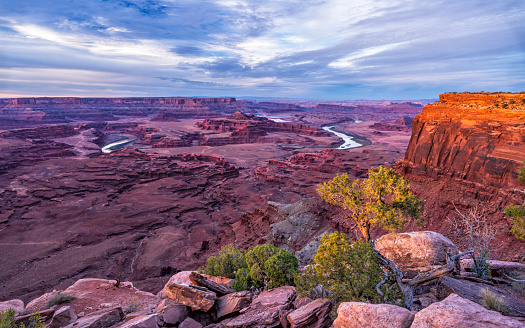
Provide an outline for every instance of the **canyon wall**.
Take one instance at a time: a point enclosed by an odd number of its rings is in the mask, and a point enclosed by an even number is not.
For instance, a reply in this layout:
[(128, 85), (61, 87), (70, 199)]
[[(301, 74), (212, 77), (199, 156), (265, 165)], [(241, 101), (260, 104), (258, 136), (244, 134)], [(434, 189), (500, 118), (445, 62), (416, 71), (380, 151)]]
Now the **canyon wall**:
[(490, 229), (496, 232), (495, 240), (491, 243), (494, 247), (491, 254), (492, 258), (520, 261), (525, 260), (525, 242), (517, 240), (511, 233), (512, 219), (505, 216), (504, 208), (511, 204), (520, 204), (525, 200), (517, 188), (522, 189), (517, 176), (520, 168), (525, 160), (525, 94), (453, 94), (441, 94), (439, 101), (425, 106), (421, 114), (417, 115), (412, 123), (412, 136), (404, 158), (393, 167), (411, 182), (411, 188), (420, 198), (426, 202), (423, 227), (415, 226), (408, 227), (409, 230), (431, 230), (440, 232), (446, 235), (457, 243), (461, 243), (453, 233), (454, 229), (450, 219), (457, 217), (457, 210), (462, 212), (473, 211), (480, 213), (489, 220)]
[(412, 124), (412, 136), (404, 160), (401, 165), (410, 170), (424, 172), (432, 177), (441, 175), (499, 188), (518, 186), (517, 173), (525, 160), (525, 94), (453, 94), (441, 94), (439, 102), (425, 106), (422, 113), (416, 116)]
[(15, 126), (30, 123), (61, 123), (82, 120), (104, 121), (109, 120), (115, 120), (117, 116), (144, 116), (163, 113), (172, 118), (186, 118), (195, 117), (200, 118), (215, 117), (234, 112), (242, 108), (235, 98), (183, 98), (179, 97), (123, 98), (85, 98), (63, 97), (40, 97), (38, 98), (13, 98), (0, 102), (0, 121)]

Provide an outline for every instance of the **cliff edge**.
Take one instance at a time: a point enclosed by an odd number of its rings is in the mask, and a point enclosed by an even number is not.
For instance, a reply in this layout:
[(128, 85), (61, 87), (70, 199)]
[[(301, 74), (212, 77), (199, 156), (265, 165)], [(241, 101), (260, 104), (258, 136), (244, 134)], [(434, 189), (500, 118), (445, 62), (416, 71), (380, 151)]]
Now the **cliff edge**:
[(404, 159), (398, 165), (409, 171), (424, 172), (428, 175), (435, 176), (443, 175), (499, 188), (516, 187), (518, 183), (517, 174), (525, 158), (525, 94), (487, 94), (449, 93), (440, 95), (439, 101), (425, 106), (421, 114), (417, 115), (412, 123), (412, 136)]

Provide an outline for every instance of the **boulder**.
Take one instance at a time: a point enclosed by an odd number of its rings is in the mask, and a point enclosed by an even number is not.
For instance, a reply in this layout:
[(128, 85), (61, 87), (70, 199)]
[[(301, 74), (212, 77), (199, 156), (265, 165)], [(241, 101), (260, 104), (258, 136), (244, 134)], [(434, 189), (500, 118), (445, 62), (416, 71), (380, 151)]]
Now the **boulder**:
[(141, 315), (137, 316), (132, 319), (121, 324), (115, 327), (116, 328), (158, 328), (156, 316), (158, 315), (153, 314), (149, 314), (151, 315)]
[(226, 324), (226, 327), (233, 328), (266, 327), (276, 327), (280, 325), (279, 314), (280, 310), (286, 310), (291, 308), (293, 302), (297, 295), (295, 288), (290, 286), (281, 287), (265, 291), (260, 294), (253, 300), (251, 305), (241, 311), (242, 314), (234, 318)]
[(77, 316), (74, 309), (70, 306), (64, 306), (55, 312), (53, 316), (50, 324), (47, 328), (59, 328), (64, 327), (76, 321), (77, 320)]
[(203, 326), (198, 322), (191, 318), (186, 318), (179, 326), (179, 328), (202, 328)]
[(446, 264), (446, 255), (445, 251), (447, 251), (452, 255), (458, 255), (458, 249), (455, 244), (446, 237), (436, 232), (430, 231), (423, 231), (421, 232), (413, 232), (405, 233), (387, 234), (381, 237), (374, 242), (375, 248), (385, 257), (393, 261), (404, 271), (414, 270), (419, 272), (430, 271), (433, 266)]
[(220, 318), (236, 313), (250, 305), (252, 298), (252, 294), (247, 291), (241, 291), (243, 292), (232, 293), (221, 297), (216, 300), (217, 318)]
[(35, 299), (34, 299), (27, 304), (25, 308), (25, 312), (33, 313), (34, 312), (50, 308), (48, 306), (48, 302), (59, 293), (56, 291), (52, 292), (46, 293)]
[(326, 328), (330, 327), (332, 323), (332, 319), (330, 313), (332, 309), (332, 303), (327, 299), (317, 299), (308, 304), (294, 311), (287, 316), (288, 321), (290, 324), (291, 328)]
[(222, 296), (227, 294), (234, 293), (235, 291), (232, 287), (228, 287), (217, 283), (213, 280), (209, 279), (206, 277), (196, 272), (191, 272), (189, 276), (189, 278), (193, 283), (195, 285), (205, 287), (210, 290)]
[(21, 300), (17, 299), (13, 299), (8, 301), (0, 302), (0, 312), (4, 312), (11, 308), (15, 310), (15, 315), (17, 315), (23, 312), (24, 312), (24, 302)]
[(157, 308), (158, 318), (159, 324), (164, 326), (175, 326), (179, 324), (186, 319), (189, 315), (188, 307), (182, 304), (176, 302), (169, 299), (163, 299)]
[(166, 296), (170, 299), (174, 301), (190, 307), (194, 310), (200, 310), (206, 312), (215, 304), (216, 294), (204, 287), (187, 285), (188, 284), (176, 283), (169, 283), (165, 290)]
[(189, 275), (190, 275), (192, 271), (181, 271), (171, 277), (165, 285), (162, 290), (157, 293), (157, 296), (162, 298), (166, 298), (166, 295), (165, 290), (168, 284), (177, 282), (179, 283), (183, 283), (189, 285), (193, 285), (193, 282), (190, 280)]
[(388, 304), (371, 304), (359, 302), (345, 302), (340, 304), (337, 311), (338, 316), (332, 325), (336, 328), (366, 328), (371, 327), (394, 328), (410, 328), (415, 315), (410, 311), (404, 308)]
[(411, 328), (442, 328), (465, 327), (488, 328), (525, 328), (525, 323), (512, 318), (506, 317), (498, 312), (489, 310), (478, 304), (469, 300), (463, 298), (456, 294), (452, 294), (444, 300), (433, 304), (417, 313), (412, 324)]
[(67, 328), (103, 328), (110, 327), (120, 322), (124, 318), (124, 314), (121, 307), (117, 307), (110, 309), (97, 311), (83, 317), (79, 319), (75, 322), (64, 327)]

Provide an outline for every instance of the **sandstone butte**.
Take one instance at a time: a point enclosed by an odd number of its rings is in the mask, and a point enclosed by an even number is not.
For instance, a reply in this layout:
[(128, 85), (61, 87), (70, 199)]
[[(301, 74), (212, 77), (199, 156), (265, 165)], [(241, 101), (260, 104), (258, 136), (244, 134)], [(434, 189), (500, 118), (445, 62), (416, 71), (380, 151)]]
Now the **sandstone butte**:
[(424, 107), (422, 113), (416, 116), (412, 123), (412, 136), (404, 159), (397, 165), (404, 168), (405, 173), (411, 171), (432, 176), (446, 176), (498, 188), (513, 188), (518, 186), (517, 174), (525, 159), (525, 94), (489, 93), (470, 94), (466, 93), (448, 93), (440, 95), (439, 101)]

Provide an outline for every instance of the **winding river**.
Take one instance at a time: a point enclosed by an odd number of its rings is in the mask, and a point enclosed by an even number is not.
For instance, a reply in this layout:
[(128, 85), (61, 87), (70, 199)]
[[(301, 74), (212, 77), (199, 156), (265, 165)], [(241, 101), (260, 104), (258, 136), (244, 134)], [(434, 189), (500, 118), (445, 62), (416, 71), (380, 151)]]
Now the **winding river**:
[(112, 151), (122, 148), (128, 144), (129, 144), (135, 141), (137, 139), (131, 139), (125, 138), (127, 139), (120, 140), (109, 144), (103, 147), (102, 150), (103, 153), (108, 154)]
[(324, 130), (334, 134), (339, 137), (341, 137), (344, 141), (344, 143), (336, 149), (348, 149), (355, 148), (363, 146), (363, 145), (353, 140), (353, 137), (343, 133), (334, 130), (335, 126), (324, 126), (323, 128)]

